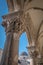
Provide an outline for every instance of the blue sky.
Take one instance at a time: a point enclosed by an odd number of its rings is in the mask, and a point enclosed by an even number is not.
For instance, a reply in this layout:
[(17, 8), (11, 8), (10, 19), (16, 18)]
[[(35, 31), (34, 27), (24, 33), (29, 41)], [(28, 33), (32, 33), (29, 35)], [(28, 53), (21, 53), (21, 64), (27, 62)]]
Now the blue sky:
[(3, 22), (2, 16), (8, 13), (8, 9), (7, 5), (6, 0), (0, 0), (0, 48), (4, 48), (4, 45), (6, 37), (4, 28), (1, 26), (2, 20)]
[(27, 36), (25, 31), (24, 33), (22, 33), (19, 39), (19, 54), (21, 54), (21, 52), (26, 51), (27, 53), (27, 48), (26, 48), (28, 44), (28, 41)]
[[(28, 44), (28, 42), (27, 37), (25, 32), (23, 33), (22, 34), (19, 39), (19, 54), (24, 51), (28, 52), (27, 51), (26, 47)], [(6, 0), (0, 0), (0, 23), (1, 24), (3, 20), (2, 17), (4, 15), (8, 13), (8, 9), (7, 5)], [(4, 48), (4, 44), (6, 39), (5, 30), (1, 25), (0, 26), (0, 48)]]

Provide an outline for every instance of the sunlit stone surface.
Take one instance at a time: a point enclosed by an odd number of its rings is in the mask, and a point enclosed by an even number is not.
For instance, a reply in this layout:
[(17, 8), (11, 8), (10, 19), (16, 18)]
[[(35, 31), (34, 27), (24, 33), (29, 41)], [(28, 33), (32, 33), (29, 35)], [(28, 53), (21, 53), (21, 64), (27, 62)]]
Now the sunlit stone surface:
[[(4, 16), (3, 17), (3, 21), (2, 26), (6, 27), (5, 28), (6, 34), (6, 42), (3, 54), (1, 62), (1, 65), (16, 65), (19, 63), (17, 62), (18, 60), (18, 51), (19, 43), (19, 39), (20, 35), (24, 32), (26, 32), (29, 42), (29, 45), (28, 50), (30, 53), (30, 57), (32, 57), (34, 65), (43, 65), (43, 0), (7, 0), (7, 1), (9, 12), (10, 13)], [(16, 61), (14, 60), (16, 57), (17, 59)]]

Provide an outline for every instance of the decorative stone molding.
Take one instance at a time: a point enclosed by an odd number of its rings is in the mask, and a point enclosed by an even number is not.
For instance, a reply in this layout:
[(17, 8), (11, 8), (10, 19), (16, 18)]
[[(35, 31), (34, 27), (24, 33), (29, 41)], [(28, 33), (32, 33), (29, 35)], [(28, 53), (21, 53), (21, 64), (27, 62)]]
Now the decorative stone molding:
[(33, 39), (35, 43), (36, 37), (36, 32), (32, 21), (28, 11), (24, 13), (24, 17), (25, 15), (24, 20), (24, 24), (26, 27), (24, 28), (26, 28), (29, 33), (30, 31), (30, 38), (32, 43)]

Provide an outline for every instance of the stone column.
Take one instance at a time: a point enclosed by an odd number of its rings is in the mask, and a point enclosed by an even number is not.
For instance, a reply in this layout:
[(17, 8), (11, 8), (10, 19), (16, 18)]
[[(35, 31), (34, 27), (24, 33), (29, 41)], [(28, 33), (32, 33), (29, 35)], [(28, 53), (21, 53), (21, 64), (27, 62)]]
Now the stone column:
[(5, 20), (2, 24), (5, 28), (6, 33), (7, 37), (6, 35), (6, 41), (4, 49), (2, 58), (1, 65), (17, 65), (18, 63), (18, 48), (19, 44), (18, 43), (19, 37), (19, 33), (21, 29), (21, 22), (19, 21), (19, 17), (15, 22), (15, 18), (12, 22), (6, 21)]
[(10, 48), (9, 58), (8, 61), (8, 65), (17, 65), (18, 63), (18, 46), (19, 46), (18, 42), (19, 38), (18, 37), (18, 33), (13, 33), (13, 37), (12, 42)]
[(38, 53), (36, 49), (36, 47), (33, 41), (32, 44), (30, 44), (27, 48), (29, 52), (30, 56), (33, 60), (33, 64), (31, 65), (37, 65), (36, 62)]
[[(8, 25), (6, 24), (8, 23), (4, 22), (1, 24), (5, 27), (6, 33), (6, 40), (3, 52), (1, 63), (1, 65), (8, 65), (8, 60), (10, 47), (12, 39), (12, 32), (11, 31), (7, 32), (8, 28), (7, 27)], [(6, 26), (6, 25), (7, 25), (7, 26)]]
[(18, 45), (19, 39), (19, 33), (21, 29), (21, 23), (18, 18), (17, 20), (13, 22), (12, 27), (13, 36), (12, 39), (10, 47), (9, 56), (8, 61), (8, 65), (17, 65), (18, 63), (18, 49), (19, 43)]

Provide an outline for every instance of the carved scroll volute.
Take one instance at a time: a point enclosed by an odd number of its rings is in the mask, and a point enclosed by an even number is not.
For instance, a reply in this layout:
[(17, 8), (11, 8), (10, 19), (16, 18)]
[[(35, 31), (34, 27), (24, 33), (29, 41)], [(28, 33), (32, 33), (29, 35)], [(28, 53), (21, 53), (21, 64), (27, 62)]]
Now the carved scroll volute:
[(5, 27), (7, 27), (7, 23), (4, 21), (3, 23), (2, 21), (2, 26)]
[(7, 22), (5, 20), (4, 23), (3, 21), (1, 25), (5, 28), (5, 32), (7, 27)]
[(1, 25), (5, 28), (5, 32), (7, 32), (7, 31), (10, 26), (10, 25), (9, 21), (3, 21)]

